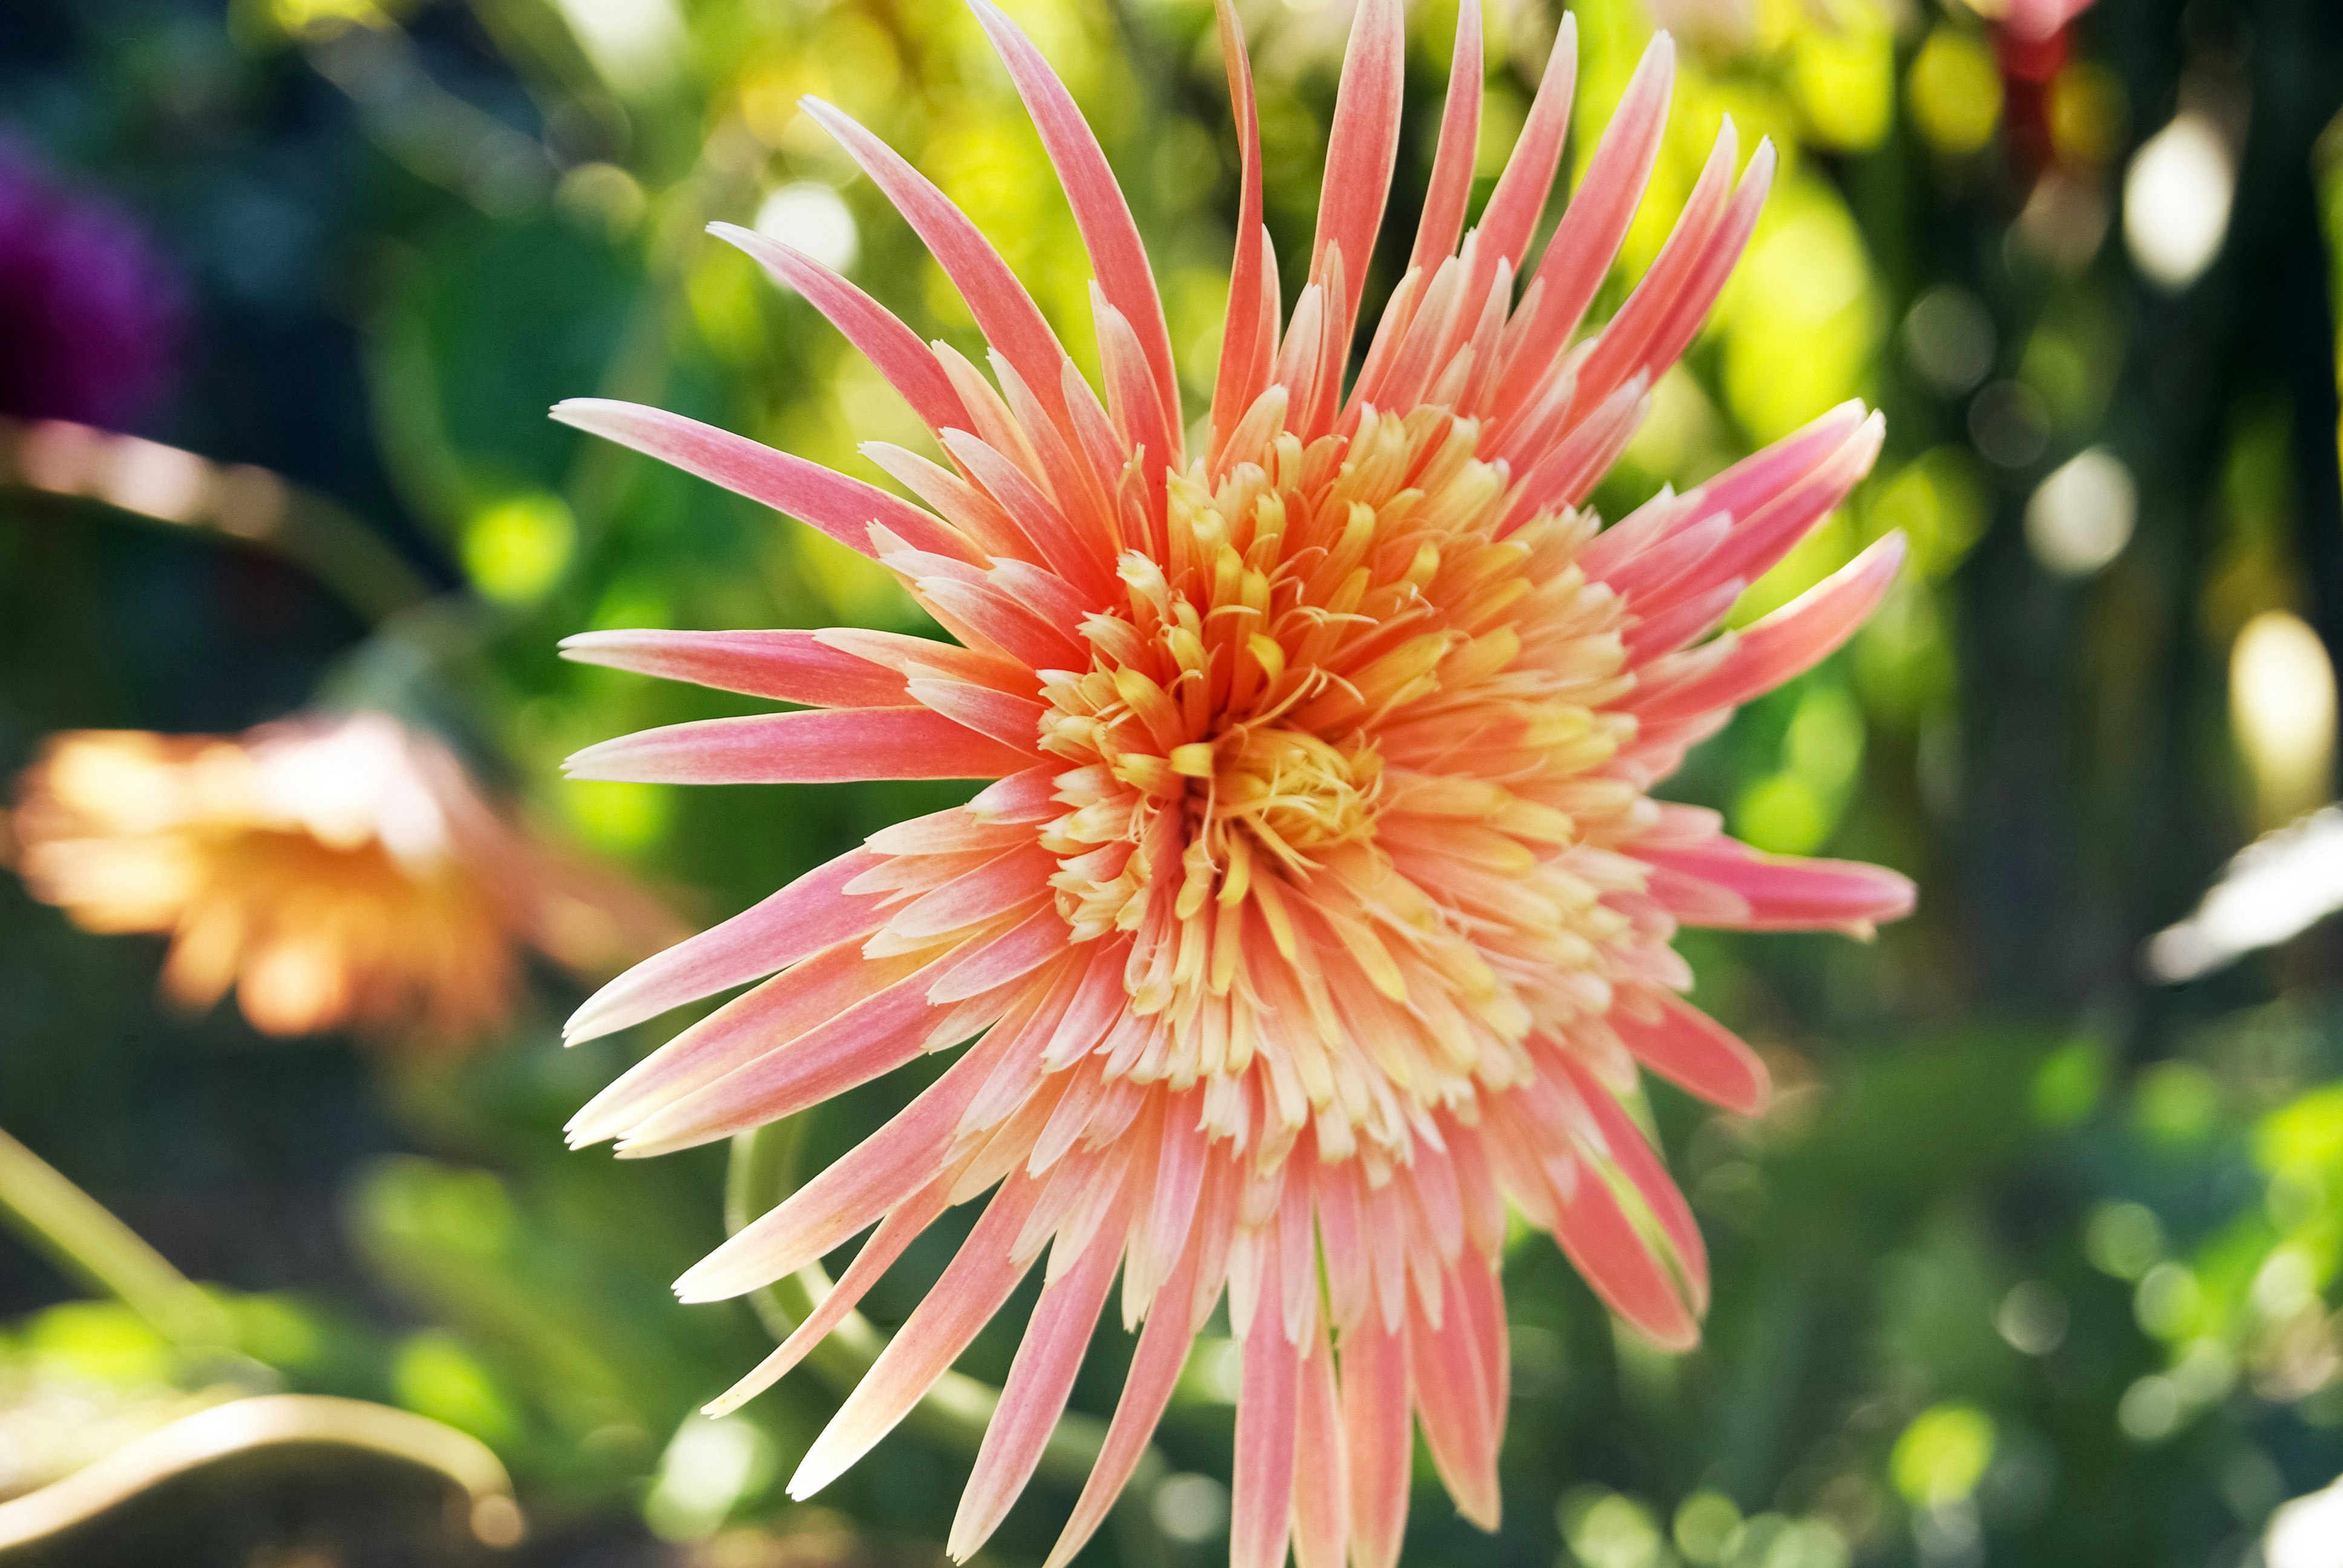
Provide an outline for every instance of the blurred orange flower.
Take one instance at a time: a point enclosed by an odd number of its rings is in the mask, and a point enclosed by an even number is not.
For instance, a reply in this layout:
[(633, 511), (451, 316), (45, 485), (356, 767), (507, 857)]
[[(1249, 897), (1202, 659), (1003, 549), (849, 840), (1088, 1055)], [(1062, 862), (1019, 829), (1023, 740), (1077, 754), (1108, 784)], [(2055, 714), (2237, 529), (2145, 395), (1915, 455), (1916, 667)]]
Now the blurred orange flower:
[(303, 716), (229, 738), (94, 730), (55, 735), (22, 778), (13, 822), (19, 869), (32, 893), (95, 933), (170, 932), (162, 989), (177, 1004), (206, 1010), (234, 986), (243, 1013), (262, 1032), (289, 1036), (340, 1028), (456, 1047), (478, 1042), (510, 1016), (524, 944), (583, 975), (603, 971), (674, 938), (671, 918), (642, 890), (550, 849), (495, 808), (446, 746), (380, 713), (347, 717)]

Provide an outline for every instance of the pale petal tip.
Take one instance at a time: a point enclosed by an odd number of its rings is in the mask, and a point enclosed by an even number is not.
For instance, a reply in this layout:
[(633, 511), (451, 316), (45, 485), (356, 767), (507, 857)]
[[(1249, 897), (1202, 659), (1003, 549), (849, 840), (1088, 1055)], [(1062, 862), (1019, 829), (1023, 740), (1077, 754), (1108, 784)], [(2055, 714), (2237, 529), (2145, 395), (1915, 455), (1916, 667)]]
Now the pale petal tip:
[(1684, 1325), (1679, 1330), (1671, 1330), (1665, 1332), (1655, 1332), (1648, 1328), (1639, 1327), (1639, 1331), (1657, 1347), (1672, 1353), (1686, 1353), (1697, 1347), (1702, 1338), (1698, 1322), (1688, 1315)]
[(1877, 922), (1901, 920), (1910, 915), (1916, 907), (1916, 884), (1909, 878), (1885, 868), (1866, 867), (1880, 886), (1882, 900), (1861, 923), (1874, 927)]
[(840, 1474), (847, 1466), (838, 1462), (832, 1453), (826, 1452), (824, 1442), (819, 1437), (786, 1485), (787, 1493), (793, 1501), (804, 1502), (816, 1495)]
[(597, 1101), (590, 1101), (571, 1116), (564, 1125), (563, 1135), (568, 1148), (575, 1151), (608, 1141), (622, 1129), (613, 1123), (607, 1111), (599, 1106)]
[(561, 1027), (564, 1045), (572, 1045), (600, 1038), (623, 1026), (608, 1021), (615, 1011), (609, 998), (619, 983), (616, 980), (580, 1003)]
[(679, 1301), (692, 1305), (734, 1299), (771, 1282), (774, 1276), (759, 1273), (752, 1259), (745, 1260), (733, 1251), (732, 1243), (728, 1241), (678, 1276), (670, 1287)]
[(1499, 1530), (1502, 1520), (1502, 1499), (1496, 1488), (1493, 1485), (1483, 1493), (1476, 1488), (1473, 1496), (1457, 1499), (1456, 1505), (1458, 1514), (1481, 1531), (1493, 1534)]
[(625, 753), (626, 738), (622, 737), (588, 746), (564, 759), (561, 766), (566, 778), (585, 780), (624, 780), (627, 776), (623, 771), (610, 771), (612, 763)]
[(630, 632), (623, 630), (594, 630), (575, 633), (559, 639), (556, 646), (559, 657), (568, 661), (606, 666), (610, 663), (607, 650), (624, 647)]
[(725, 220), (711, 220), (704, 226), (703, 232), (753, 257), (757, 249), (762, 246), (787, 248), (785, 244), (756, 231)]

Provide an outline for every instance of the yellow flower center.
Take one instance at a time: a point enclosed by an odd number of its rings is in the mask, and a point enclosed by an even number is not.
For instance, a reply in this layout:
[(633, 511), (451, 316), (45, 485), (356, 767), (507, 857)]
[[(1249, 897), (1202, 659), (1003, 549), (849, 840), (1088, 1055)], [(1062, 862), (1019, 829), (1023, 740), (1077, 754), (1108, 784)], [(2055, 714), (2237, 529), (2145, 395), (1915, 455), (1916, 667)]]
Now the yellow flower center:
[[(1347, 750), (1303, 730), (1246, 726), (1228, 733), (1220, 746), (1204, 748), (1212, 787), (1204, 806), (1206, 820), (1243, 825), (1261, 847), (1297, 869), (1307, 865), (1306, 850), (1365, 836), (1373, 819), (1381, 762), (1372, 749), (1355, 745)], [(1189, 759), (1174, 755), (1175, 769)]]
[[(1061, 859), (1053, 886), (1075, 941), (1136, 935), (1128, 984), (1134, 1014), (1162, 1017), (1166, 1047), (1136, 1058), (1131, 1075), (1182, 1084), (1234, 1080), (1263, 1050), (1306, 1105), (1316, 1107), (1326, 1148), (1346, 1147), (1353, 1122), (1384, 1146), (1401, 1138), (1396, 1105), (1453, 1104), (1516, 1074), (1518, 1043), (1535, 1023), (1574, 1017), (1600, 995), (1600, 975), (1554, 984), (1554, 966), (1588, 968), (1613, 920), (1556, 856), (1610, 838), (1641, 792), (1598, 773), (1633, 724), (1604, 709), (1627, 689), (1617, 596), (1585, 580), (1572, 560), (1595, 527), (1593, 518), (1538, 516), (1504, 533), (1510, 477), (1474, 457), (1477, 426), (1431, 406), (1400, 417), (1369, 412), (1353, 431), (1305, 444), (1268, 419), (1234, 439), (1215, 481), (1201, 464), (1172, 482), (1161, 534), (1118, 562), (1128, 602), (1083, 620), (1089, 668), (1043, 672), (1041, 744), (1067, 763), (1041, 843)], [(1366, 1016), (1347, 986), (1391, 1003), (1382, 1050), (1343, 1044)]]

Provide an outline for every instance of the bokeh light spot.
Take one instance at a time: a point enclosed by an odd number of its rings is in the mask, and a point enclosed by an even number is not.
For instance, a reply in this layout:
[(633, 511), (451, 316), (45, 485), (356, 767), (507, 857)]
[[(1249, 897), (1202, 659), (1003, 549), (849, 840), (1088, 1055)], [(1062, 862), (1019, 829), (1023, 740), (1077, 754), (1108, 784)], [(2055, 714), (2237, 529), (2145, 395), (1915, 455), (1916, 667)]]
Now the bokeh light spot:
[(2086, 450), (2048, 475), (2029, 499), (2026, 513), (2026, 538), (2036, 562), (2055, 576), (2072, 578), (2088, 576), (2112, 562), (2130, 540), (2137, 519), (2137, 490), (2129, 467), (2107, 448), (2095, 447)]
[(1174, 1542), (1192, 1546), (1211, 1542), (1225, 1529), (1230, 1515), (1228, 1488), (1212, 1476), (1186, 1472), (1169, 1476), (1155, 1488), (1151, 1509), (1156, 1527)]
[(2137, 1281), (2163, 1253), (2165, 1240), (2162, 1224), (2153, 1211), (2134, 1201), (2098, 1204), (2085, 1221), (2084, 1252), (2093, 1266), (2116, 1278)]
[(1939, 1508), (1963, 1502), (1972, 1494), (1991, 1462), (1997, 1432), (1991, 1417), (1973, 1405), (1945, 1402), (1929, 1408), (1914, 1420), (1898, 1438), (1890, 1455), (1890, 1475), (1898, 1492), (1916, 1507)]
[(2134, 264), (2153, 282), (2170, 291), (2184, 288), (2206, 270), (2218, 253), (2227, 227), (2237, 177), (2231, 153), (2209, 117), (2186, 110), (2140, 146), (2128, 167), (2124, 186), (2124, 233)]
[(754, 1422), (738, 1416), (716, 1421), (696, 1413), (685, 1418), (661, 1457), (655, 1481), (643, 1504), (644, 1518), (656, 1534), (669, 1541), (697, 1541), (714, 1533), (742, 1499), (769, 1483), (776, 1472), (778, 1458), (772, 1442)]
[(460, 1340), (445, 1332), (427, 1331), (408, 1336), (397, 1348), (391, 1370), (392, 1394), (402, 1407), (470, 1432), (492, 1443), (507, 1442), (518, 1434), (518, 1416), (486, 1366)]
[(1820, 146), (1850, 151), (1872, 148), (1884, 140), (1892, 124), (1895, 97), (1893, 37), (1884, 14), (1866, 7), (1846, 7), (1837, 26), (1801, 26), (1794, 35), (1791, 60), (1791, 85), (1812, 141)]
[(505, 498), (478, 510), (465, 525), (459, 551), (468, 577), (482, 595), (501, 604), (524, 605), (538, 599), (557, 582), (573, 556), (576, 533), (574, 519), (561, 498), (545, 492), (529, 492)]
[(1923, 137), (1939, 152), (1957, 156), (1977, 152), (1990, 140), (2002, 115), (2003, 95), (1999, 73), (1986, 46), (1976, 36), (1948, 26), (1940, 26), (1933, 31), (1915, 57), (1907, 80), (1907, 92), (1915, 122)]
[(1690, 1563), (1704, 1565), (1725, 1562), (1742, 1526), (1742, 1515), (1733, 1500), (1720, 1493), (1704, 1491), (1693, 1493), (1679, 1504), (1674, 1521), (1673, 1535), (1678, 1551)]
[(566, 781), (559, 799), (578, 834), (597, 848), (618, 853), (638, 853), (656, 844), (664, 835), (671, 815), (671, 791), (667, 786), (601, 780)]
[(2003, 1299), (1995, 1315), (1995, 1327), (2007, 1344), (2032, 1357), (2048, 1354), (2058, 1347), (2068, 1330), (2070, 1312), (2065, 1298), (2052, 1286), (2041, 1281), (2025, 1281), (2013, 1287)]
[(753, 226), (758, 232), (794, 248), (841, 274), (850, 269), (859, 255), (859, 231), (852, 213), (836, 190), (818, 181), (799, 181), (779, 187), (769, 195), (759, 207)]
[(2249, 620), (2233, 644), (2229, 672), (2231, 722), (2236, 740), (2251, 771), (2264, 823), (2281, 821), (2328, 799), (2331, 792), (2338, 707), (2336, 675), (2323, 641), (2308, 623), (2288, 610), (2267, 610)]
[(1906, 355), (1915, 369), (1941, 394), (1958, 395), (1976, 386), (1993, 367), (1996, 346), (1995, 326), (1989, 312), (1974, 294), (1956, 285), (1942, 285), (1923, 294), (1906, 317), (1901, 335)]

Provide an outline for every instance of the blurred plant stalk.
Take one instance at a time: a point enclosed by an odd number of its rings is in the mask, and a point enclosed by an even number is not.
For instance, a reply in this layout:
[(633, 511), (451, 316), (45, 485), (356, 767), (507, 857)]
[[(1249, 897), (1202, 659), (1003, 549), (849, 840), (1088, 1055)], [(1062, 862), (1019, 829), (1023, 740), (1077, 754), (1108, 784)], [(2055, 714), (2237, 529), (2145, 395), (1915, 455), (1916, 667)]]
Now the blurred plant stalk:
[[(305, 1394), (265, 1393), (214, 1404), (138, 1436), (93, 1462), (22, 1496), (0, 1500), (0, 1554), (58, 1544), (90, 1521), (125, 1506), (160, 1484), (256, 1451), (298, 1448), (334, 1450), (407, 1464), (437, 1473), (465, 1495), (464, 1526), (482, 1544), (502, 1549), (520, 1541), (526, 1525), (505, 1466), (487, 1445), (453, 1427), (415, 1413), (360, 1400)], [(226, 1310), (114, 1214), (11, 1135), (0, 1130), (0, 1212), (27, 1241), (75, 1280), (117, 1300), (173, 1344), (187, 1350), (228, 1351), (236, 1338)]]
[(223, 1347), (232, 1339), (227, 1316), (221, 1307), (121, 1220), (5, 1131), (0, 1131), (0, 1211), (25, 1240), (75, 1279), (122, 1302), (173, 1343), (185, 1347)]
[(260, 1451), (306, 1448), (336, 1451), (411, 1465), (440, 1474), (466, 1496), (462, 1524), (478, 1543), (495, 1549), (514, 1546), (525, 1534), (525, 1519), (502, 1462), (480, 1441), (434, 1420), (368, 1402), (317, 1395), (274, 1394), (230, 1401), (181, 1418), (139, 1437), (55, 1483), (0, 1503), (0, 1553), (64, 1546), (69, 1534), (99, 1516), (133, 1503), (153, 1488), (190, 1473)]
[(65, 420), (0, 421), (0, 485), (62, 497), (93, 500), (117, 511), (256, 546), (307, 571), (370, 625), (434, 597), (432, 587), (364, 523), (327, 499), (263, 468), (243, 464), (220, 465), (184, 449)]

